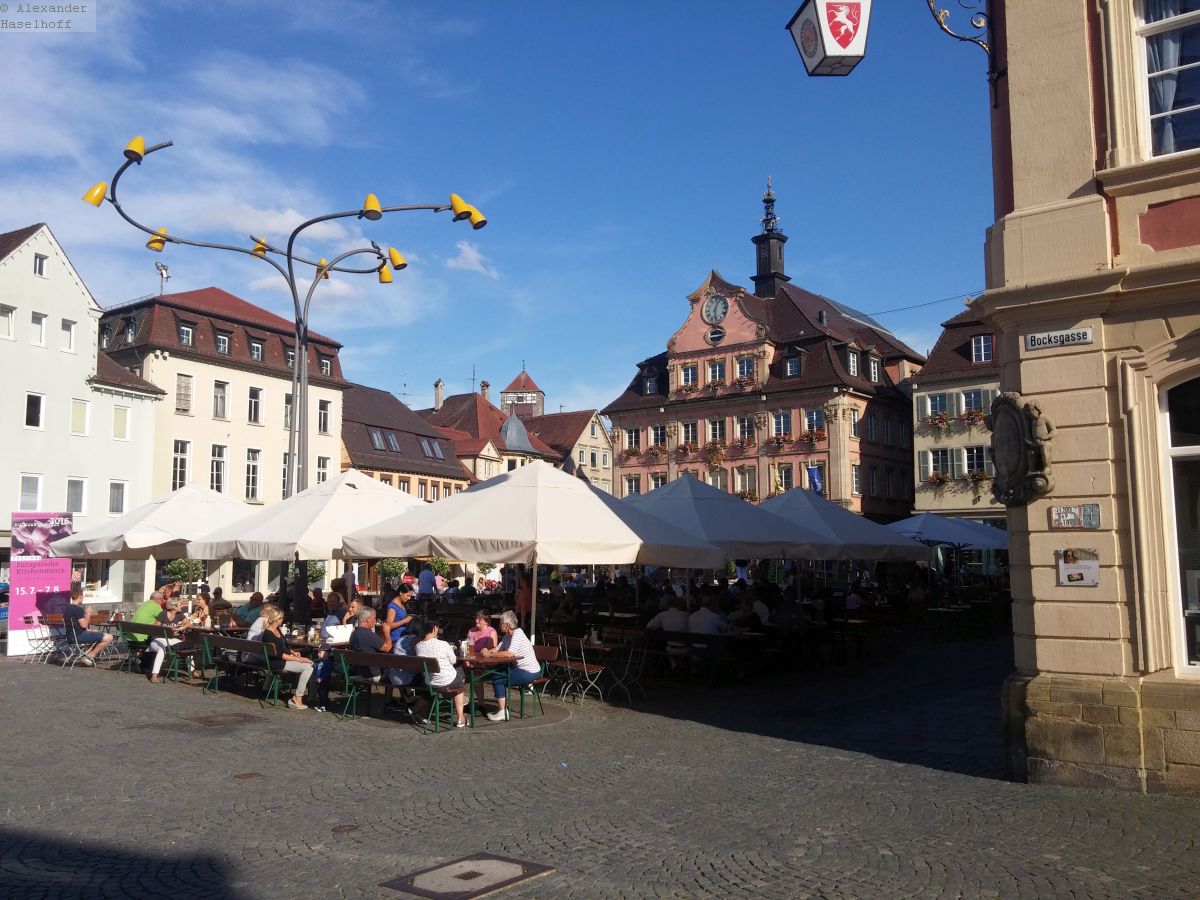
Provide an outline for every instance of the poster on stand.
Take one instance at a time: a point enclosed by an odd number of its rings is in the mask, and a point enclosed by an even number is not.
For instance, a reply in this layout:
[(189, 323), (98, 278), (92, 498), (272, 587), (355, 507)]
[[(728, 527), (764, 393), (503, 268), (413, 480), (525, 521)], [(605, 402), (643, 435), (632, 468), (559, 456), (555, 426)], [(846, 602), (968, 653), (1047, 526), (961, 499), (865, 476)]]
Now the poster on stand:
[(41, 626), (41, 618), (46, 615), (60, 613), (68, 602), (72, 578), (72, 559), (51, 557), (49, 544), (74, 532), (71, 513), (13, 512), (12, 518), (10, 580), (8, 655), (25, 655), (29, 648), (29, 633)]

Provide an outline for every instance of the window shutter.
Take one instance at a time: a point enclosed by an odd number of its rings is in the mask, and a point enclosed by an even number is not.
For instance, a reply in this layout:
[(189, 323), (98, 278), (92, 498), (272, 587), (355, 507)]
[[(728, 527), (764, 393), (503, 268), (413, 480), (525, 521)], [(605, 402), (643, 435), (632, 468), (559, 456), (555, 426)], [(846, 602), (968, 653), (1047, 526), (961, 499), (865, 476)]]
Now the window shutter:
[(930, 403), (928, 395), (920, 395), (918, 398), (918, 416), (923, 419), (930, 415)]
[(990, 447), (984, 447), (984, 461), (985, 459), (984, 469), (987, 475), (994, 478), (995, 472), (995, 468), (992, 459)]
[(965, 462), (965, 448), (952, 448), (950, 451), (951, 477), (956, 478), (960, 477), (963, 473)]
[(918, 471), (919, 481), (923, 483), (927, 482), (931, 473), (931, 464), (930, 451), (921, 449), (918, 453)]
[(996, 389), (986, 389), (984, 392), (984, 413), (990, 415), (992, 411), (992, 404), (1000, 392)]
[(957, 416), (962, 414), (965, 410), (965, 396), (963, 392), (956, 392), (952, 395), (954, 399), (954, 405), (953, 414)]

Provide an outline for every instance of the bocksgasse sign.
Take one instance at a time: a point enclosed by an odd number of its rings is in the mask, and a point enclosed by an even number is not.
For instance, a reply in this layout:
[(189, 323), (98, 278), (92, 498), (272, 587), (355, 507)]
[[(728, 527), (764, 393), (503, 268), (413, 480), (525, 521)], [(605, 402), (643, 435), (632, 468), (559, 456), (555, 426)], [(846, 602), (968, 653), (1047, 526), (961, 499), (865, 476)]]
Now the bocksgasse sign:
[(1090, 344), (1095, 340), (1092, 326), (1082, 326), (1077, 328), (1054, 331), (1035, 333), (1025, 335), (1025, 351), (1030, 351), (1061, 348), (1075, 345)]

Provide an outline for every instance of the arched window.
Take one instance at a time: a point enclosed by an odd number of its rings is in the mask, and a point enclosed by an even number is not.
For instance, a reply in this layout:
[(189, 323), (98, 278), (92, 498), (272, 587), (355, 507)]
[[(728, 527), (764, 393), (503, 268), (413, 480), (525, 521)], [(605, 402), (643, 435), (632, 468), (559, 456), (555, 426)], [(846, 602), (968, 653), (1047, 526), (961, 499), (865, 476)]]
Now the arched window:
[(1200, 378), (1194, 378), (1167, 391), (1169, 491), (1173, 508), (1175, 541), (1178, 569), (1178, 595), (1181, 599), (1185, 652), (1187, 665), (1200, 666)]

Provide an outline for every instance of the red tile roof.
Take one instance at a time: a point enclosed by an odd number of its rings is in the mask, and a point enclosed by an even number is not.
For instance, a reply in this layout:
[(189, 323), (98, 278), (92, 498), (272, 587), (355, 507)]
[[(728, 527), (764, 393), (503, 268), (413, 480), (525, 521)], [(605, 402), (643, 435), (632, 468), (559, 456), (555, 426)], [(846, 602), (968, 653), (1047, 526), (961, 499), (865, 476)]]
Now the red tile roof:
[(46, 226), (45, 223), (38, 223), (27, 227), (0, 234), (0, 260), (5, 259), (38, 231)]
[(563, 412), (528, 418), (524, 422), (529, 433), (555, 449), (561, 457), (571, 454), (575, 445), (579, 440), (596, 414), (596, 410), (580, 410)]
[(511, 392), (540, 392), (541, 390), (524, 369), (519, 374), (503, 391), (504, 393)]
[(953, 381), (977, 377), (981, 379), (998, 378), (999, 363), (996, 357), (999, 342), (993, 341), (993, 360), (977, 363), (972, 361), (972, 337), (983, 334), (992, 334), (992, 330), (981, 321), (975, 311), (969, 308), (942, 323), (943, 329), (924, 367), (911, 380), (919, 385)]
[[(418, 411), (419, 415), (434, 426), (458, 430), (478, 439), (491, 440), (500, 452), (510, 450), (500, 434), (507, 416), (479, 394), (474, 392), (446, 397), (440, 410), (427, 409)], [(536, 453), (551, 458), (558, 458), (558, 454), (535, 436), (530, 435), (530, 444)]]
[(103, 351), (97, 351), (97, 372), (89, 379), (89, 383), (102, 385), (156, 395), (165, 395), (165, 391), (157, 386), (143, 379), (119, 364)]

